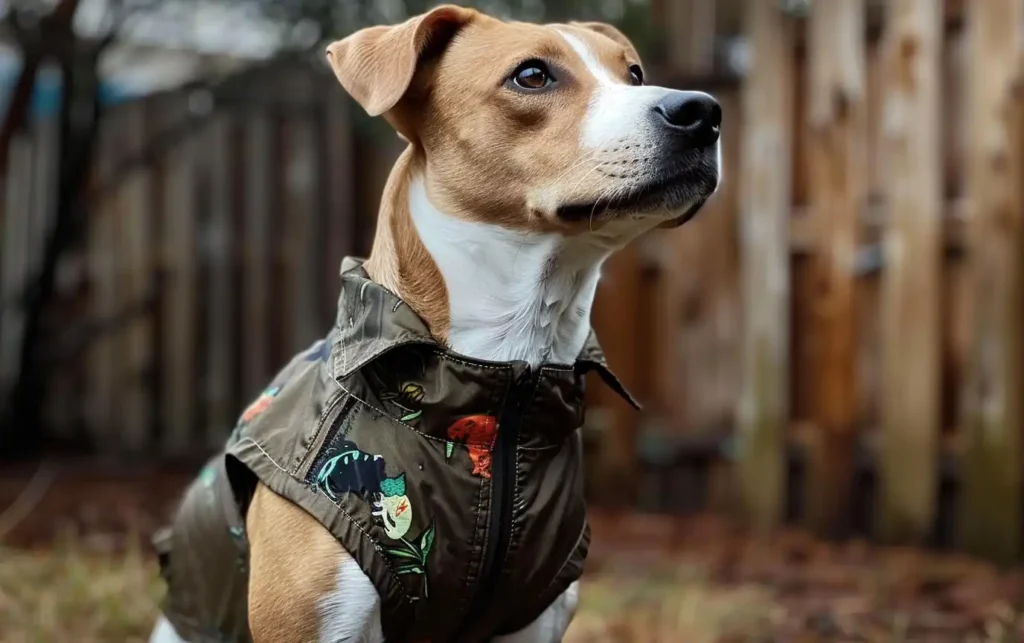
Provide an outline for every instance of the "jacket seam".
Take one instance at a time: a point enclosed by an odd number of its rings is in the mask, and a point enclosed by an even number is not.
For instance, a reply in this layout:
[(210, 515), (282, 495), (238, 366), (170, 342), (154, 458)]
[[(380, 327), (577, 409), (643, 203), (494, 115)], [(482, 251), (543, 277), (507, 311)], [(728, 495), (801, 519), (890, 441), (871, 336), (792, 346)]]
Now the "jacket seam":
[(346, 393), (353, 399), (368, 408), (387, 418), (389, 421), (416, 433), (424, 438), (441, 443), (446, 443), (449, 441), (425, 433), (406, 423), (393, 417), (385, 411), (370, 403), (364, 400), (346, 388), (343, 384), (339, 383), (339, 385), (345, 393)]

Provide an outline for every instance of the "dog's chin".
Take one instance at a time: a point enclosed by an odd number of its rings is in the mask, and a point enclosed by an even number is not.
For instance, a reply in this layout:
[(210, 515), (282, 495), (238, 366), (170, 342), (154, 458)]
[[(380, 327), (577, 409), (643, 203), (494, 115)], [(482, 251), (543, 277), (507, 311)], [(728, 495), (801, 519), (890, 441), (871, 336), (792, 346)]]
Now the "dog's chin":
[(604, 197), (589, 201), (564, 204), (558, 207), (556, 213), (559, 220), (570, 224), (583, 221), (606, 221), (622, 218), (657, 218), (661, 220), (660, 227), (676, 227), (692, 219), (716, 189), (718, 181), (717, 166), (700, 164), (675, 172), (669, 172), (610, 197)]

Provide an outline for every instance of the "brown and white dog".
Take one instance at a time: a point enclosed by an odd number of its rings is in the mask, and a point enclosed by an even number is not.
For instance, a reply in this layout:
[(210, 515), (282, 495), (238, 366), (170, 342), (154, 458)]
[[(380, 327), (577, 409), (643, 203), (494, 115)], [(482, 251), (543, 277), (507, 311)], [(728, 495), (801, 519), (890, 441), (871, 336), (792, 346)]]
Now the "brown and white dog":
[[(393, 168), (382, 200), (375, 243), (365, 267), (373, 279), (400, 296), (424, 319), (434, 336), (458, 353), (485, 360), (572, 363), (590, 332), (590, 314), (602, 262), (617, 249), (656, 227), (672, 228), (688, 220), (719, 186), (721, 109), (710, 95), (645, 85), (640, 58), (628, 39), (614, 27), (601, 23), (535, 24), (501, 21), (466, 8), (442, 6), (398, 25), (367, 28), (329, 46), (328, 58), (341, 84), (372, 116), (381, 115), (410, 143)], [(303, 510), (259, 486), (246, 517), (250, 552), (249, 623), (256, 643), (381, 642), (380, 603), (373, 585), (333, 536)], [(510, 643), (552, 643), (561, 640), (575, 610), (578, 589), (574, 584), (525, 630), (495, 640)], [(160, 643), (180, 641), (166, 622), (160, 622), (151, 640)]]

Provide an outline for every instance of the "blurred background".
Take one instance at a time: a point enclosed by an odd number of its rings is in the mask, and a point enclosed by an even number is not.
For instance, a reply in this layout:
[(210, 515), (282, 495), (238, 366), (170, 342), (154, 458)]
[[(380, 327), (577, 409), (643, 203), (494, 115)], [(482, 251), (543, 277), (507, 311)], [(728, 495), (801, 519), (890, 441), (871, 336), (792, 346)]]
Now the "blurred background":
[[(650, 83), (712, 92), (723, 106), (724, 184), (697, 220), (674, 232), (650, 235), (613, 258), (604, 272), (593, 320), (612, 367), (646, 406), (637, 414), (594, 381), (584, 431), (594, 543), (571, 641), (733, 642), (738, 641), (1024, 641), (1021, 570), (1024, 394), (1024, 0), (466, 0), (491, 14), (535, 21), (586, 19), (614, 22), (638, 45)], [(369, 252), (381, 190), (402, 142), (347, 98), (323, 62), (323, 45), (364, 25), (398, 22), (437, 3), (421, 0), (0, 0), (0, 642), (140, 642), (148, 636), (162, 592), (148, 543), (205, 457), (222, 446), (238, 414), (291, 355), (325, 334), (333, 321), (341, 257)]]

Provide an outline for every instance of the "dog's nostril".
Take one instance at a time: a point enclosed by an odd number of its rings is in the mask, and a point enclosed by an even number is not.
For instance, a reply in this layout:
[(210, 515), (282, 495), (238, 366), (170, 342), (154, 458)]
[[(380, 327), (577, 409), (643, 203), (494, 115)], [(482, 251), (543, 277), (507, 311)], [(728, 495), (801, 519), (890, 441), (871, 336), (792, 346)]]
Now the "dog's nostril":
[(722, 118), (722, 110), (719, 104), (716, 102), (712, 107), (711, 112), (708, 118), (709, 125), (717, 130), (721, 126)]
[(670, 121), (679, 126), (688, 128), (699, 125), (702, 120), (707, 116), (707, 109), (697, 101), (688, 101), (683, 103), (676, 113), (670, 117)]
[(668, 93), (654, 109), (668, 125), (689, 136), (696, 137), (694, 144), (705, 145), (713, 143), (721, 126), (722, 112), (720, 105), (710, 95), (700, 92), (685, 92), (680, 91)]

